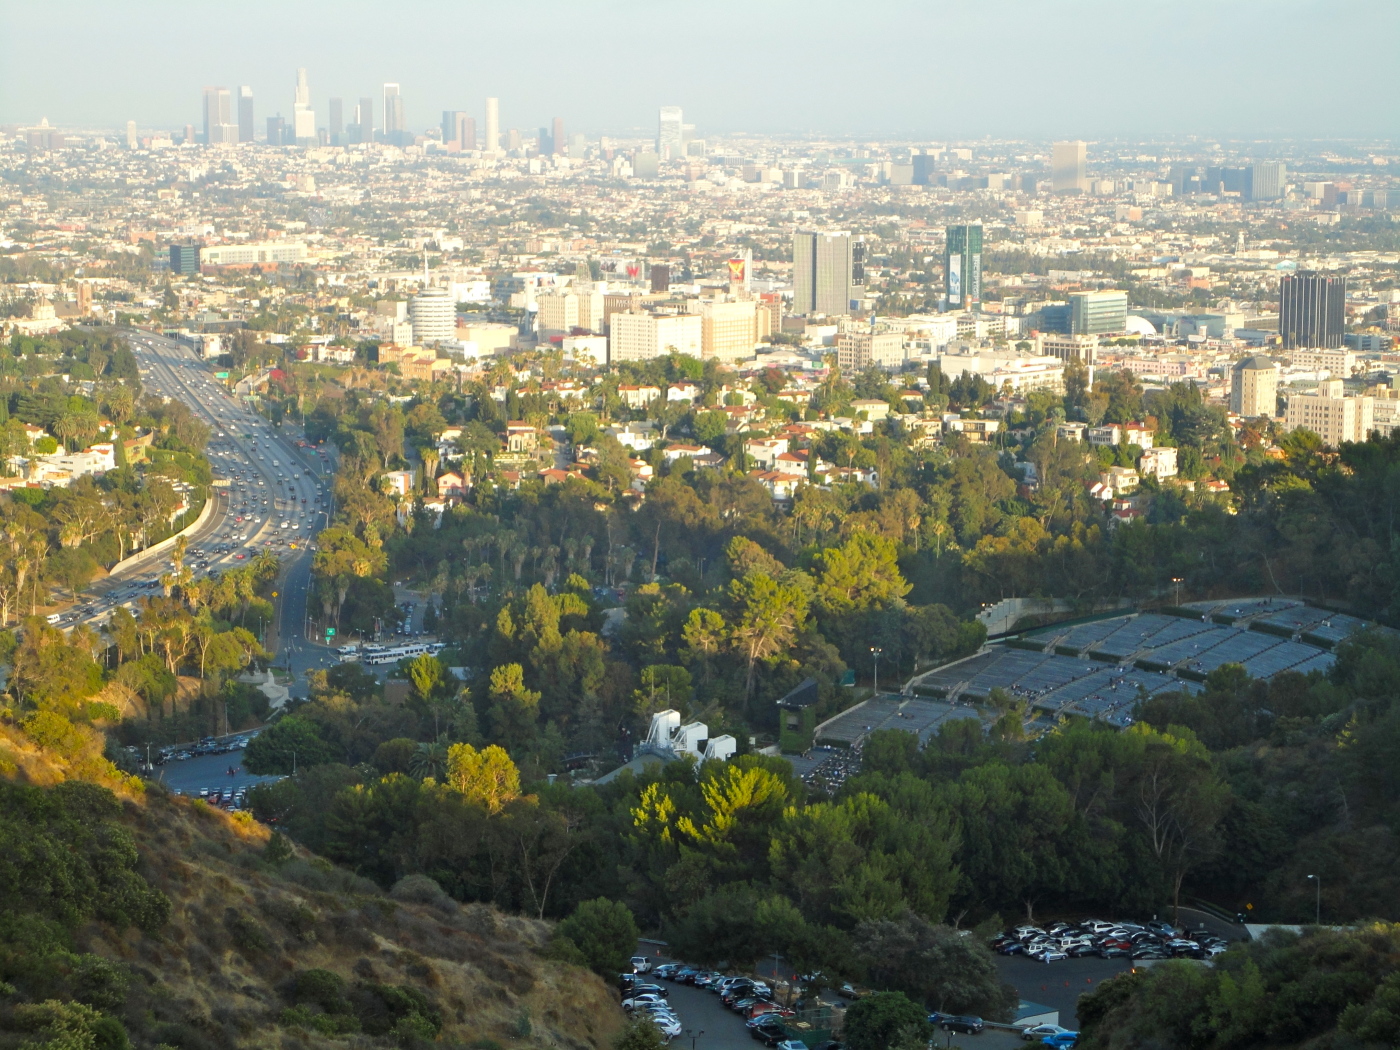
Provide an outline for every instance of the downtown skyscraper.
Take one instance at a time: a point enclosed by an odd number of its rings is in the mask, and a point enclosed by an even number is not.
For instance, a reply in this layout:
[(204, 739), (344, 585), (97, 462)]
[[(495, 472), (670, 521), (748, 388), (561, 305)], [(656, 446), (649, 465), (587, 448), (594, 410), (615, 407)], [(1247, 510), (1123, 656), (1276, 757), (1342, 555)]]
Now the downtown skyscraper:
[(1280, 285), (1279, 330), (1285, 349), (1312, 348), (1332, 349), (1342, 346), (1345, 323), (1346, 278), (1342, 276), (1333, 276), (1311, 271), (1301, 271), (1282, 277)]
[(317, 139), (315, 115), (310, 103), (310, 91), (306, 68), (298, 68), (294, 96), (292, 131), (297, 146), (315, 146)]
[(842, 315), (851, 312), (853, 305), (864, 293), (864, 242), (845, 231), (797, 231), (793, 240), (793, 282), (794, 288), (793, 311), (799, 315)]

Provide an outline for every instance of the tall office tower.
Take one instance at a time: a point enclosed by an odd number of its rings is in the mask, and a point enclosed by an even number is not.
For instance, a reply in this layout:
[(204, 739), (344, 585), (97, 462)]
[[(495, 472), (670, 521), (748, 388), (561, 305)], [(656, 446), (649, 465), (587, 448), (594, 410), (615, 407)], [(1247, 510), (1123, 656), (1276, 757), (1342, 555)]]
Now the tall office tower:
[(332, 145), (339, 146), (344, 145), (344, 139), (343, 98), (336, 97), (329, 100), (329, 132)]
[(549, 132), (547, 128), (542, 127), (538, 129), (537, 144), (537, 148), (539, 155), (543, 156), (552, 155), (554, 151), (553, 143)]
[(1237, 363), (1231, 371), (1230, 412), (1245, 418), (1253, 418), (1261, 416), (1274, 417), (1277, 411), (1277, 392), (1278, 370), (1271, 359), (1263, 355), (1255, 355), (1246, 358)]
[(251, 143), (255, 141), (254, 99), (252, 88), (246, 84), (239, 87), (238, 110), (238, 140), (243, 143)]
[(229, 89), (222, 87), (205, 87), (203, 91), (203, 141), (210, 144), (228, 141), (228, 129), (231, 124), (231, 95)]
[(1098, 335), (1122, 333), (1127, 329), (1128, 297), (1126, 291), (1109, 290), (1075, 292), (1070, 293), (1071, 335)]
[(459, 119), (463, 115), (460, 111), (444, 110), (441, 118), (440, 127), (441, 141), (445, 144), (456, 141)]
[(182, 141), (184, 145), (193, 145), (196, 141), (195, 125), (191, 124), (186, 124), (184, 128), (183, 137)]
[(1279, 161), (1257, 162), (1248, 169), (1249, 174), (1248, 183), (1249, 188), (1248, 195), (1251, 200), (1273, 200), (1283, 198), (1286, 186), (1286, 163)]
[(383, 88), (383, 126), (384, 138), (386, 142), (395, 142), (398, 134), (404, 130), (402, 123), (403, 116), (402, 99), (400, 92), (400, 85), (396, 83), (384, 83)]
[(661, 159), (679, 159), (684, 156), (684, 129), (682, 108), (675, 106), (661, 106), (659, 112), (657, 143), (657, 152)]
[(137, 135), (137, 130), (135, 120), (128, 120), (126, 127), (126, 143), (128, 149), (134, 149), (138, 148), (139, 143)]
[(305, 68), (298, 68), (297, 73), (293, 110), (293, 133), (296, 146), (313, 146), (317, 144), (315, 117), (314, 111), (311, 107), (309, 85)]
[(566, 149), (566, 143), (564, 125), (562, 118), (555, 117), (552, 122), (551, 139), (551, 153), (556, 154), (563, 154)]
[(819, 314), (842, 315), (850, 312), (852, 300), (863, 294), (864, 274), (864, 243), (845, 231), (797, 231), (793, 241), (794, 313), (801, 315)]
[(568, 150), (568, 154), (571, 158), (580, 159), (585, 157), (587, 147), (585, 136), (581, 133), (575, 133), (569, 138)]
[(266, 141), (268, 146), (282, 146), (287, 144), (287, 132), (285, 120), (279, 115), (266, 118)]
[(184, 245), (172, 243), (169, 247), (170, 272), (181, 275), (192, 275), (199, 273), (200, 261), (200, 247), (196, 245)]
[(1052, 190), (1056, 193), (1083, 193), (1087, 188), (1086, 163), (1087, 146), (1085, 142), (1081, 140), (1054, 143), (1052, 151)]
[(519, 130), (515, 128), (510, 128), (506, 134), (506, 147), (508, 151), (518, 151), (522, 149), (522, 139)]
[(948, 308), (952, 310), (976, 307), (980, 302), (982, 262), (983, 228), (980, 224), (950, 226), (946, 230), (945, 267), (945, 291)]
[(935, 172), (938, 156), (930, 154), (916, 154), (911, 158), (912, 172), (911, 177), (913, 185), (929, 185), (934, 184)]
[(1203, 188), (1198, 167), (1188, 164), (1177, 164), (1169, 166), (1168, 180), (1171, 184), (1173, 194), (1177, 196), (1193, 195), (1202, 192)]
[(1336, 348), (1341, 346), (1345, 322), (1346, 279), (1341, 276), (1331, 276), (1311, 271), (1300, 271), (1280, 279), (1279, 329), (1285, 348)]
[(356, 110), (356, 121), (360, 130), (359, 142), (368, 143), (374, 141), (373, 101), (371, 97), (361, 97)]
[(476, 121), (474, 117), (466, 114), (460, 114), (457, 137), (462, 150), (476, 150), (478, 146)]
[(488, 97), (486, 101), (485, 118), (485, 135), (483, 147), (485, 151), (492, 153), (498, 152), (500, 148), (499, 99), (494, 97)]

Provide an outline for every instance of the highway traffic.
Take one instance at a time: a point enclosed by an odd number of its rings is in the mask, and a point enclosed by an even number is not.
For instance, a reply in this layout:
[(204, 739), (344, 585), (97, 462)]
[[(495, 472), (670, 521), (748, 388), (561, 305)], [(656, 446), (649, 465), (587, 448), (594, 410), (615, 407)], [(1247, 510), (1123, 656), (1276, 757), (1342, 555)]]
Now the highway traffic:
[[(214, 473), (210, 512), (200, 526), (187, 534), (186, 565), (197, 577), (245, 565), (261, 551), (272, 551), (283, 563), (277, 589), (278, 623), (262, 625), (268, 646), (283, 656), (299, 653), (308, 667), (329, 663), (329, 651), (321, 646), (306, 646), (307, 606), (315, 535), (330, 520), (332, 454), (284, 433), (237, 403), (202, 360), (180, 342), (135, 329), (128, 333), (146, 393), (185, 403), (211, 430), (206, 452)], [(115, 605), (131, 607), (145, 594), (161, 589), (160, 577), (174, 569), (170, 548), (145, 557), (136, 556), (89, 590), (94, 596), (61, 617), (64, 628), (81, 621), (104, 625)]]

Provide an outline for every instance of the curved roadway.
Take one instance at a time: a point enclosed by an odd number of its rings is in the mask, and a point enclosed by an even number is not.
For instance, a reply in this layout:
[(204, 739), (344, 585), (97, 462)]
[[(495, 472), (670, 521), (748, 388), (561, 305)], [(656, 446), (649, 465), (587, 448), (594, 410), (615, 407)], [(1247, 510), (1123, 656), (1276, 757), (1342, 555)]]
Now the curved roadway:
[[(277, 587), (277, 618), (265, 641), (279, 662), (299, 674), (334, 661), (334, 651), (307, 638), (312, 556), (308, 546), (329, 518), (331, 455), (298, 447), (296, 440), (239, 405), (188, 347), (174, 340), (137, 330), (126, 333), (141, 370), (145, 392), (181, 401), (212, 428), (207, 452), (217, 484), (213, 491), (214, 509), (207, 521), (188, 535), (187, 565), (200, 575), (244, 565), (259, 551), (270, 550), (281, 558), (282, 574)], [(132, 606), (142, 594), (158, 587), (159, 576), (173, 568), (169, 550), (145, 559), (138, 558), (92, 588), (97, 597), (77, 609), (74, 620), (104, 622), (114, 605)]]

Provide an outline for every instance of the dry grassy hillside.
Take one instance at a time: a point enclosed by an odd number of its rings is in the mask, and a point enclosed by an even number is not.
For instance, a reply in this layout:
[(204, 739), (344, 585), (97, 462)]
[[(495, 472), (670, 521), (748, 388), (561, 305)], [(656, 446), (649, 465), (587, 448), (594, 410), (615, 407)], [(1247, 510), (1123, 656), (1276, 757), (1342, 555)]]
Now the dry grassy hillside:
[[(487, 905), (457, 905), (424, 879), (405, 884), (395, 898), (318, 860), (295, 857), (276, 866), (263, 860), (267, 831), (188, 801), (153, 796), (126, 806), (143, 852), (143, 874), (175, 903), (169, 925), (160, 937), (137, 936), (114, 941), (94, 929), (86, 948), (156, 972), (164, 994), (181, 1006), (185, 1023), (217, 1035), (225, 1046), (345, 1045), (302, 1028), (272, 1030), (293, 998), (288, 989), (300, 972), (320, 968), (340, 975), (347, 985), (405, 986), (423, 991), (441, 1017), (441, 1040), (466, 1045), (597, 1047), (609, 1044), (623, 1022), (614, 996), (595, 975), (540, 957), (551, 933), (547, 924), (503, 915)], [(302, 996), (300, 1006), (313, 1016), (326, 1008)]]
[(407, 879), (390, 894), (306, 854), (270, 860), (267, 829), (192, 801), (153, 791), (124, 798), (120, 822), (130, 830), (141, 855), (136, 871), (172, 901), (169, 921), (152, 934), (90, 921), (75, 931), (73, 948), (122, 964), (130, 977), (122, 1006), (115, 1008), (137, 1046), (222, 1050), (226, 1048), (415, 1046), (596, 1048), (610, 1045), (624, 1023), (615, 996), (596, 975), (542, 956), (551, 933), (549, 924), (503, 915), (489, 906), (456, 904), (427, 879)]

